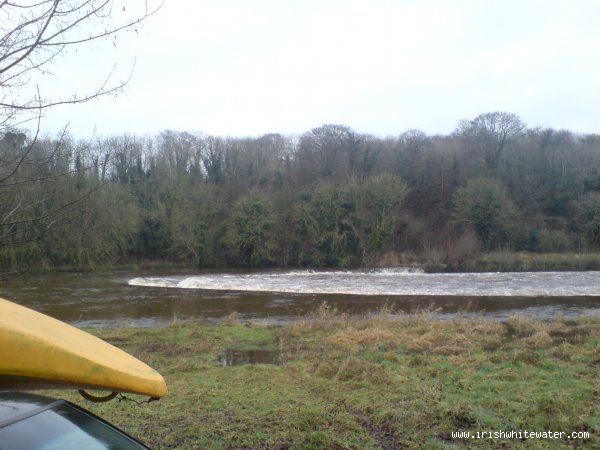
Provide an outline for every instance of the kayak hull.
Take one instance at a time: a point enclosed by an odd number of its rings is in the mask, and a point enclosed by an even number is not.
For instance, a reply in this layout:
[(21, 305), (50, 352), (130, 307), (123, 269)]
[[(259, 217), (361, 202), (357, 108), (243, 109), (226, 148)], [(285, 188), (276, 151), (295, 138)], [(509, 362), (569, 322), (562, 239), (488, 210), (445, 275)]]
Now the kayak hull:
[(0, 389), (34, 389), (57, 388), (94, 389), (141, 394), (156, 398), (166, 395), (168, 391), (163, 377), (147, 365), (125, 352), (90, 334), (58, 320), (0, 298)]

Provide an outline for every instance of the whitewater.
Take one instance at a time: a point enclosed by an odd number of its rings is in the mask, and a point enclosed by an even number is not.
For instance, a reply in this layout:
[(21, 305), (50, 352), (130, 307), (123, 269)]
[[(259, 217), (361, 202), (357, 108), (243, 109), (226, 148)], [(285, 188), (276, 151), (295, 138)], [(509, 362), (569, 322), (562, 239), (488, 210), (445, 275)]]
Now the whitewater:
[(128, 284), (132, 286), (220, 291), (269, 292), (307, 294), (333, 294), (377, 296), (385, 295), (396, 296), (448, 296), (545, 297), (600, 296), (600, 272), (519, 272), (497, 273), (425, 273), (420, 270), (402, 268), (367, 271), (291, 271), (207, 273), (190, 276), (146, 276), (129, 279)]

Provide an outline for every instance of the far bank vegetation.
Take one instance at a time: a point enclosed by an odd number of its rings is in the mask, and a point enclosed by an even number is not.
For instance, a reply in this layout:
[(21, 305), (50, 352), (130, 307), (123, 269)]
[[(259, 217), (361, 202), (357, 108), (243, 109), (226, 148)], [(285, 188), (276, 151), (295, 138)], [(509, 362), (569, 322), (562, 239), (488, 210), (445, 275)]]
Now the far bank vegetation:
[(493, 111), (461, 122), (450, 135), (428, 135), (416, 129), (386, 138), (359, 133), (344, 125), (324, 125), (297, 136), (273, 134), (250, 138), (227, 138), (187, 132), (165, 131), (151, 138), (131, 135), (79, 140), (67, 135), (32, 140), (16, 130), (0, 136), (0, 273), (27, 268), (69, 268), (87, 270), (100, 267), (160, 262), (187, 267), (365, 267), (418, 264), (445, 270), (496, 270), (599, 269), (600, 258), (594, 254), (600, 246), (600, 136), (576, 134), (565, 130), (529, 128), (514, 114)]

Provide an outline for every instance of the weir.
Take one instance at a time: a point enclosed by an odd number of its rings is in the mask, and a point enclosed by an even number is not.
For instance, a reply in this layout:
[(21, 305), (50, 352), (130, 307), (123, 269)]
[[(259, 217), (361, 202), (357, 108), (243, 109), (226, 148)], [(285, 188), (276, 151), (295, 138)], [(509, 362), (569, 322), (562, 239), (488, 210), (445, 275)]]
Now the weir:
[(104, 327), (129, 326), (140, 327), (163, 326), (188, 320), (219, 322), (236, 311), (238, 320), (277, 323), (299, 319), (315, 311), (325, 302), (339, 312), (354, 315), (370, 314), (384, 308), (398, 314), (426, 311), (440, 318), (467, 317), (485, 317), (504, 320), (516, 314), (545, 319), (561, 316), (572, 318), (582, 315), (600, 315), (600, 272), (474, 273), (444, 273), (430, 274), (388, 269), (370, 272), (352, 271), (265, 271), (210, 272), (202, 273), (186, 271), (146, 272), (46, 273), (15, 278), (0, 285), (0, 296), (80, 327)]

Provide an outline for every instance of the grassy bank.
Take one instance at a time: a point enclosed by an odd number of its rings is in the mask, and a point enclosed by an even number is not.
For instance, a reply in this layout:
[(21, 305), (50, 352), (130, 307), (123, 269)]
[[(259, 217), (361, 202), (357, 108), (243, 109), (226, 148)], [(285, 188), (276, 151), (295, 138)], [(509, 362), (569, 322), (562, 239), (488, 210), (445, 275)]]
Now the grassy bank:
[(567, 253), (538, 253), (516, 252), (493, 252), (475, 256), (463, 262), (445, 266), (445, 270), (461, 272), (523, 272), (530, 271), (534, 272), (541, 271), (581, 271), (600, 270), (600, 253), (583, 253), (579, 254)]
[[(432, 254), (421, 254), (388, 252), (373, 264), (373, 268), (410, 267), (417, 269), (423, 269), (428, 272), (495, 272), (582, 271), (600, 271), (600, 253), (538, 253), (503, 251), (475, 254), (468, 258), (460, 261), (448, 261), (443, 251), (431, 251)], [(56, 267), (44, 266), (32, 268), (36, 272), (60, 271), (69, 272), (118, 271), (164, 271), (187, 270), (193, 271), (200, 270), (219, 270), (210, 268), (200, 269), (193, 263), (174, 262), (166, 260), (155, 261), (148, 260), (116, 264), (96, 265), (92, 267), (87, 267), (83, 270), (74, 266), (62, 266)], [(243, 269), (249, 269), (246, 267), (224, 267), (220, 270)], [(305, 267), (286, 267), (291, 270), (300, 270)], [(358, 269), (362, 267), (344, 267), (345, 270)], [(274, 269), (273, 266), (262, 270)], [(319, 270), (318, 266), (311, 269)]]
[[(440, 321), (423, 314), (396, 317), (385, 312), (360, 318), (338, 315), (324, 304), (312, 317), (283, 327), (236, 323), (234, 316), (218, 325), (180, 324), (154, 329), (98, 329), (91, 332), (148, 362), (165, 376), (171, 393), (159, 402), (140, 405), (124, 401), (98, 405), (90, 404), (70, 393), (54, 391), (53, 395), (67, 396), (132, 433), (155, 448), (184, 449), (209, 448), (465, 448), (521, 448), (523, 441), (516, 439), (454, 440), (451, 431), (475, 430), (588, 431), (591, 439), (527, 440), (530, 448), (598, 448), (600, 444), (600, 318), (543, 322), (515, 316), (505, 323), (483, 320)], [(223, 367), (221, 355), (262, 358), (270, 363)]]

